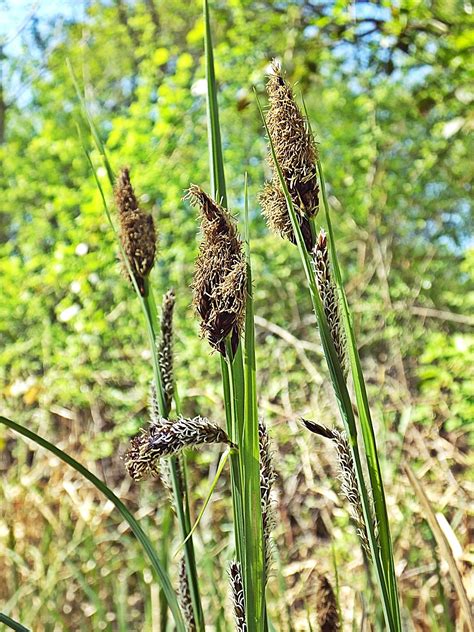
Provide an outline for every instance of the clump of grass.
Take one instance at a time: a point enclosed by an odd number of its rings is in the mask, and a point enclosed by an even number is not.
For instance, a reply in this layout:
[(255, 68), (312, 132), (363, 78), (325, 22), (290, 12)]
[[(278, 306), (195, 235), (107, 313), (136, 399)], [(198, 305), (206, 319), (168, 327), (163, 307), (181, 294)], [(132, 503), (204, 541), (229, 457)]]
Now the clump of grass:
[[(309, 293), (318, 325), (323, 348), (340, 413), (347, 435), (366, 531), (386, 623), (391, 632), (401, 632), (401, 617), (387, 508), (373, 425), (352, 322), (336, 251), (322, 165), (316, 152), (309, 158), (314, 161), (312, 168), (319, 178), (328, 231), (336, 288), (341, 301), (344, 333), (348, 340), (349, 355), (362, 434), (370, 486), (366, 482), (363, 470), (353, 406), (346, 382), (345, 358), (341, 357), (342, 343), (339, 325), (335, 330), (333, 317), (339, 301), (332, 299), (330, 309), (326, 310), (324, 303), (327, 284), (321, 282), (319, 288), (317, 279), (318, 265), (324, 264), (324, 275), (320, 274), (320, 281), (327, 281), (327, 256), (317, 250), (313, 262), (309, 254), (313, 249), (313, 240), (309, 249), (306, 225), (301, 219), (301, 210), (294, 198), (295, 182), (289, 180), (281, 147), (285, 148), (287, 131), (294, 125), (294, 114), (298, 108), (292, 92), (279, 72), (274, 68), (274, 77), (270, 77), (268, 84), (270, 107), (266, 117), (258, 103), (269, 142), (273, 169), (285, 198), (289, 219), (306, 278)], [(284, 92), (286, 99), (293, 102), (291, 107), (281, 108), (277, 99), (272, 99), (275, 82)], [(309, 215), (308, 220), (312, 238), (316, 233), (313, 216)], [(268, 214), (263, 195), (262, 204), (264, 214)], [(301, 187), (305, 184), (305, 179), (300, 180)], [(336, 316), (336, 325), (340, 322)]]
[[(126, 168), (121, 171), (116, 182), (95, 128), (91, 125), (94, 139), (105, 161), (119, 212), (121, 248), (124, 264), (140, 298), (152, 351), (154, 377), (150, 426), (132, 439), (124, 460), (130, 476), (136, 481), (161, 472), (173, 493), (174, 506), (185, 552), (178, 568), (180, 611), (167, 574), (157, 557), (153, 547), (124, 505), (91, 473), (84, 474), (115, 503), (142, 542), (156, 570), (179, 631), (183, 629), (205, 631), (198, 584), (186, 483), (186, 464), (175, 457), (185, 449), (211, 443), (226, 443), (231, 454), (231, 485), (237, 560), (230, 564), (229, 575), (237, 631), (266, 632), (270, 627), (265, 598), (265, 585), (271, 561), (270, 535), (273, 524), (271, 490), (275, 479), (266, 427), (258, 423), (250, 247), (245, 255), (237, 227), (229, 212), (195, 184), (191, 186), (186, 197), (200, 210), (202, 238), (193, 285), (194, 303), (200, 318), (202, 333), (221, 357), (227, 430), (199, 416), (190, 419), (180, 416), (177, 404), (177, 419), (171, 419), (170, 411), (174, 394), (172, 344), (173, 294), (164, 295), (161, 329), (149, 277), (156, 255), (156, 236), (152, 218), (140, 209)], [(400, 632), (399, 613), (385, 504), (376, 452), (364, 386), (333, 240), (322, 171), (311, 130), (278, 66), (274, 65), (268, 84), (270, 106), (266, 123), (272, 161), (273, 178), (260, 197), (269, 225), (297, 245), (305, 271), (331, 377), (346, 433), (305, 420), (307, 428), (335, 442), (339, 459), (343, 492), (349, 501), (364, 546), (372, 559), (380, 587), (385, 616), (390, 631)], [(214, 199), (226, 199), (208, 10), (205, 2), (208, 95)], [(346, 383), (345, 333), (349, 334), (351, 365), (358, 399), (374, 501), (374, 513), (384, 531), (379, 543), (359, 453), (356, 424)], [(327, 577), (318, 579), (317, 606), (319, 624), (323, 632), (340, 629), (336, 599)], [(314, 220), (319, 208), (318, 174), (326, 212), (336, 283), (332, 282), (325, 232), (320, 232), (317, 241)], [(57, 448), (39, 440), (56, 455), (61, 453)], [(338, 292), (341, 298), (344, 332), (339, 311)], [(62, 455), (83, 474), (84, 468)], [(107, 203), (98, 182), (109, 219)]]

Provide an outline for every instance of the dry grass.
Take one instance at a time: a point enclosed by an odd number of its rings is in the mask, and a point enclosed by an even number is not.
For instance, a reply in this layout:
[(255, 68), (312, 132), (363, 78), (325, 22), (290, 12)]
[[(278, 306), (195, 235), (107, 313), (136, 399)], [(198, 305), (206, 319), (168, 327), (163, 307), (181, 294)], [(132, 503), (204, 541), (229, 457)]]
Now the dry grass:
[[(139, 629), (145, 612), (145, 621), (152, 625), (151, 605), (157, 598), (150, 583), (151, 577), (138, 546), (111, 508), (96, 491), (60, 462), (31, 445), (10, 440), (2, 454), (2, 476), (0, 538), (0, 592), (1, 601), (15, 603), (11, 612), (36, 631), (71, 629)], [(335, 451), (316, 437), (303, 436), (296, 419), (301, 410), (294, 409), (288, 388), (292, 373), (282, 370), (279, 379), (265, 392), (279, 392), (278, 397), (262, 401), (263, 409), (276, 417), (270, 427), (276, 470), (276, 544), (281, 556), (269, 580), (272, 608), (278, 611), (279, 630), (284, 631), (288, 607), (296, 630), (308, 630), (308, 604), (315, 604), (318, 576), (325, 573), (334, 585), (334, 569), (331, 562), (334, 545), (339, 577), (342, 613), (347, 630), (355, 614), (360, 621), (363, 598), (370, 609), (370, 596), (367, 592), (362, 551), (339, 496), (336, 479), (338, 466)], [(468, 509), (473, 489), (467, 477), (466, 435), (460, 430), (441, 437), (436, 427), (409, 425), (403, 439), (395, 433), (387, 433), (385, 449), (393, 455), (388, 468), (388, 499), (394, 533), (397, 570), (404, 606), (409, 609), (415, 631), (426, 632), (433, 630), (433, 620), (443, 620), (439, 608), (439, 581), (445, 593), (452, 621), (460, 621), (459, 606), (447, 565), (438, 558), (421, 508), (404, 477), (399, 475), (396, 484), (390, 483), (400, 463), (421, 459), (424, 489), (439, 513), (443, 514), (456, 537), (449, 542), (466, 588), (472, 569), (472, 529)], [(158, 539), (154, 522), (158, 506), (166, 504), (166, 492), (157, 481), (142, 491), (124, 476), (120, 460), (89, 463), (135, 509)], [(227, 481), (222, 479), (202, 524), (199, 554), (207, 553), (216, 569), (227, 567)], [(324, 389), (313, 388), (306, 409), (319, 411), (329, 421), (333, 414), (333, 402), (327, 401)], [(214, 467), (217, 459), (209, 458), (194, 463), (190, 480), (204, 479), (195, 492), (202, 500), (207, 488), (205, 478), (208, 466)], [(67, 442), (69, 420), (56, 417), (60, 447), (81, 458), (76, 444)], [(399, 389), (394, 381), (379, 383), (389, 394), (387, 407), (397, 411)], [(287, 352), (286, 343), (273, 336), (270, 341), (273, 356), (283, 361)], [(218, 569), (216, 579), (224, 596), (227, 589), (227, 575)], [(204, 604), (213, 603), (213, 595), (204, 581)], [(309, 608), (312, 626), (317, 630), (315, 609)], [(124, 593), (117, 593), (118, 577)], [(379, 374), (368, 374), (374, 381)], [(126, 627), (119, 627), (121, 616)], [(269, 335), (260, 330), (259, 337)], [(202, 572), (209, 572), (205, 563)]]

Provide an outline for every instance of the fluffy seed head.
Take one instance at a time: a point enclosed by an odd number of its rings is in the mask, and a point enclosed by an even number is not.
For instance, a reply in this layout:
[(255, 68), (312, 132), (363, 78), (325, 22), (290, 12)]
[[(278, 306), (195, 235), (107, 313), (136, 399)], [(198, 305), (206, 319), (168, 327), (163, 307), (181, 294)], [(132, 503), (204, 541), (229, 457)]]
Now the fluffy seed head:
[(183, 448), (188, 447), (194, 448), (202, 444), (217, 443), (224, 443), (232, 445), (224, 430), (207, 419), (198, 416), (191, 419), (179, 418), (175, 421), (163, 420), (159, 423), (151, 423), (147, 431), (143, 431), (131, 440), (129, 449), (125, 455), (124, 459), (127, 470), (133, 480), (139, 481), (151, 474), (155, 476), (160, 475), (159, 461), (161, 458), (178, 454)]
[[(290, 195), (301, 227), (308, 252), (314, 246), (308, 219), (315, 216), (319, 209), (319, 186), (317, 180), (316, 160), (317, 156), (316, 146), (307, 121), (296, 102), (292, 89), (284, 80), (280, 67), (274, 61), (267, 85), (269, 107), (266, 119), (269, 133), (281, 171)], [(271, 229), (275, 230), (295, 243), (291, 222), (277, 172), (270, 152), (268, 159), (269, 164), (273, 172), (273, 182), (266, 186), (260, 197), (264, 213)]]
[(245, 601), (242, 577), (240, 562), (232, 561), (229, 568), (229, 574), (232, 600), (234, 609), (236, 632), (247, 632), (247, 626), (245, 612)]
[[(270, 230), (289, 240), (292, 244), (297, 244), (284, 194), (279, 185), (274, 179), (272, 182), (267, 182), (259, 195), (259, 201), (268, 226)], [(313, 246), (313, 240), (310, 223), (306, 216), (296, 213), (297, 217), (305, 244), (307, 250), (310, 251)]]
[(316, 604), (317, 610), (317, 618), (321, 632), (337, 632), (341, 629), (341, 625), (337, 605), (336, 598), (330, 582), (326, 576), (320, 575), (319, 574), (317, 582)]
[[(155, 262), (156, 244), (156, 234), (152, 216), (143, 212), (140, 208), (131, 183), (129, 170), (125, 168), (120, 171), (115, 184), (115, 200), (119, 214), (120, 232), (120, 240), (141, 294), (145, 295), (145, 279), (149, 274)], [(124, 273), (128, 276), (127, 268), (124, 263)]]
[(319, 292), (323, 306), (332, 340), (340, 363), (344, 378), (347, 378), (348, 368), (348, 363), (346, 349), (346, 340), (341, 318), (339, 302), (336, 288), (332, 280), (331, 275), (327, 240), (325, 232), (322, 228), (312, 253), (312, 257), (315, 274)]
[[(117, 178), (114, 191), (116, 204), (119, 212), (120, 236), (122, 246), (141, 294), (145, 295), (145, 285), (144, 281), (150, 272), (154, 264), (156, 249), (156, 235), (152, 216), (142, 211), (139, 207), (130, 179), (129, 170), (123, 167)], [(124, 271), (128, 277), (128, 272), (124, 264)]]
[(192, 601), (186, 570), (185, 558), (181, 556), (178, 567), (178, 600), (183, 616), (185, 624), (186, 632), (196, 632), (197, 629), (193, 610)]
[[(342, 493), (348, 502), (351, 517), (356, 527), (357, 533), (363, 548), (369, 559), (371, 558), (371, 553), (367, 530), (363, 513), (362, 503), (358, 486), (353, 457), (346, 432), (324, 426), (309, 420), (302, 419), (302, 421), (309, 430), (333, 441), (337, 451), (339, 470), (339, 476)], [(374, 529), (376, 530), (376, 525), (374, 522)]]
[(175, 295), (173, 290), (169, 290), (163, 297), (161, 323), (161, 338), (158, 347), (158, 353), (159, 363), (165, 399), (165, 403), (167, 411), (171, 410), (171, 405), (174, 392), (173, 363), (173, 313), (175, 302)]
[(233, 354), (237, 348), (245, 317), (246, 289), (246, 263), (241, 243), (235, 223), (228, 212), (214, 201), (198, 186), (192, 184), (186, 196), (194, 206), (199, 208), (201, 216), (201, 231), (203, 236), (198, 257), (196, 261), (193, 285), (193, 302), (201, 321), (201, 331), (214, 349), (225, 355), (225, 340), (230, 335)]

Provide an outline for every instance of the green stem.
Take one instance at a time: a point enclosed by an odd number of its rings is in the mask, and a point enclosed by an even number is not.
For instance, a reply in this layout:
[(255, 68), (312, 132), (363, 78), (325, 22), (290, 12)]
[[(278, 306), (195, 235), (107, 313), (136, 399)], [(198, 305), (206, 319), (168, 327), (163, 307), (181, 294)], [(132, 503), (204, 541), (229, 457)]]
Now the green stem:
[(14, 620), (9, 617), (3, 613), (0, 613), (0, 622), (5, 624), (12, 629), (18, 632), (30, 632), (30, 630)]
[[(233, 511), (235, 534), (235, 540), (237, 559), (241, 564), (243, 570), (245, 563), (245, 541), (243, 523), (242, 493), (239, 451), (232, 450), (230, 455), (231, 469), (231, 483)], [(239, 442), (237, 427), (237, 419), (236, 404), (234, 392), (234, 379), (232, 353), (230, 342), (226, 342), (226, 358), (221, 357), (221, 369), (223, 386), (226, 417), (227, 432), (232, 442), (238, 446)]]
[[(177, 457), (170, 457), (169, 461), (170, 467), (170, 475), (178, 524), (181, 539), (185, 540), (184, 553), (188, 582), (196, 625), (199, 632), (204, 632), (204, 618), (200, 596), (194, 548), (192, 537), (187, 538), (191, 530), (191, 524), (188, 495), (185, 483), (180, 477)], [(169, 417), (169, 411), (166, 404), (156, 342), (159, 334), (159, 322), (156, 305), (152, 289), (146, 278), (144, 303), (147, 316), (147, 328), (152, 349), (153, 367), (159, 412), (165, 419)]]
[(397, 629), (401, 631), (401, 618), (391, 536), (381, 469), (365, 383), (363, 375), (350, 311), (342, 280), (342, 276), (338, 260), (327, 195), (325, 179), (322, 164), (318, 158), (317, 165), (329, 237), (332, 263), (336, 282), (340, 295), (345, 329), (349, 336), (349, 352), (357, 405), (359, 409), (365, 452), (378, 526), (380, 543), (380, 552), (385, 578), (387, 582), (393, 619)]

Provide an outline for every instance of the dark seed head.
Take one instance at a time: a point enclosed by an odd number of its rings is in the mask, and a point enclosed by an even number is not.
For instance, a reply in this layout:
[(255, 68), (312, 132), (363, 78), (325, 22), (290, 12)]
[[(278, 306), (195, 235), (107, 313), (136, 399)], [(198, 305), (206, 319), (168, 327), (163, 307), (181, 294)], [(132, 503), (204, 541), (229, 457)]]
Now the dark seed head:
[(225, 356), (225, 339), (230, 336), (232, 352), (236, 352), (245, 316), (246, 290), (246, 262), (243, 254), (242, 245), (235, 223), (228, 212), (214, 201), (199, 186), (191, 185), (186, 197), (200, 210), (202, 239), (200, 250), (196, 263), (193, 285), (193, 302), (201, 321), (201, 331), (213, 347)]
[[(296, 102), (292, 89), (285, 81), (278, 65), (273, 63), (267, 86), (269, 107), (266, 119), (269, 133), (281, 171), (293, 203), (301, 227), (306, 247), (310, 252), (314, 243), (308, 220), (317, 214), (319, 207), (319, 186), (317, 180), (316, 162), (317, 154), (316, 146), (307, 121)], [(268, 160), (273, 173), (272, 184), (267, 184), (260, 197), (264, 213), (271, 228), (295, 243), (293, 230), (277, 171), (271, 153)]]
[[(141, 294), (145, 295), (145, 280), (154, 265), (156, 250), (156, 235), (152, 216), (142, 211), (139, 207), (131, 182), (128, 168), (123, 168), (120, 172), (114, 189), (116, 204), (119, 212), (120, 236), (122, 246)], [(129, 276), (125, 265), (125, 274)]]

